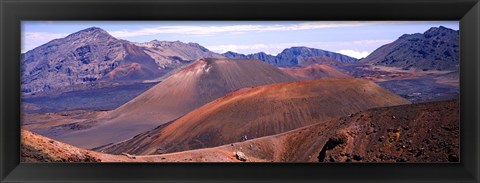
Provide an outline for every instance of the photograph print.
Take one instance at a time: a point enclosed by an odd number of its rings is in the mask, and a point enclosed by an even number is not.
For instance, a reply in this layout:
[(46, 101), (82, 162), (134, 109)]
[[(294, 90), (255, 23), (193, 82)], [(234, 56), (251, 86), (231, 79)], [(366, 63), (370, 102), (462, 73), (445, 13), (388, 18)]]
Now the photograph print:
[(22, 21), (20, 66), (21, 70), (21, 163), (48, 162), (257, 162), (362, 163), (378, 162), (387, 163), (460, 163), (459, 100), (460, 92), (459, 21)]

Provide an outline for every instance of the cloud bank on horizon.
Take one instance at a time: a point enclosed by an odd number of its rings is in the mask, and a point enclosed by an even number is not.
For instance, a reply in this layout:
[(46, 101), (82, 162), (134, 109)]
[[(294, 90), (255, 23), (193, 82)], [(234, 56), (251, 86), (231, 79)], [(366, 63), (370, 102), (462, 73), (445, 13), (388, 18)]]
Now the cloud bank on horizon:
[(51, 40), (64, 37), (70, 34), (89, 27), (99, 27), (105, 30), (115, 37), (135, 42), (147, 42), (155, 39), (169, 41), (195, 42), (214, 52), (222, 53), (230, 51), (246, 54), (261, 52), (275, 55), (287, 48), (295, 46), (303, 46), (336, 52), (356, 58), (363, 58), (380, 46), (390, 43), (404, 34), (422, 33), (432, 27), (444, 26), (455, 30), (459, 29), (459, 21), (309, 21), (305, 22), (295, 21), (108, 21), (22, 21), (22, 53), (46, 43)]

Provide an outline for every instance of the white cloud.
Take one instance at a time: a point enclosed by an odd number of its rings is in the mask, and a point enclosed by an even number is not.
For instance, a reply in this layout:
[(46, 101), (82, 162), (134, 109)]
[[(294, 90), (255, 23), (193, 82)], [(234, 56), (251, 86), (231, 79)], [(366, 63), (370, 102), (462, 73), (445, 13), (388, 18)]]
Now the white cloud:
[[(236, 44), (214, 45), (206, 45), (205, 47), (210, 50), (215, 52), (222, 53), (229, 51), (245, 54), (249, 54), (253, 53), (264, 52), (274, 55), (278, 54), (285, 49), (296, 46), (303, 46), (331, 51), (341, 50), (336, 52), (343, 54), (356, 58), (361, 58), (366, 56), (377, 48), (385, 44), (392, 42), (394, 40), (359, 40), (355, 41), (343, 41), (321, 42), (292, 42), (288, 43), (266, 44)], [(356, 51), (361, 50), (363, 51)]]
[(22, 39), (22, 53), (32, 49), (36, 47), (46, 43), (54, 39), (61, 38), (66, 36), (69, 34), (63, 33), (59, 33), (39, 32), (24, 32), (21, 39)]
[(365, 25), (377, 24), (380, 22), (364, 21), (338, 21), (334, 22), (328, 21), (322, 21), (320, 22), (307, 22), (292, 24), (282, 25), (278, 24), (270, 25), (238, 25), (216, 26), (160, 26), (152, 28), (148, 28), (133, 30), (128, 30), (114, 31), (110, 32), (113, 36), (125, 38), (126, 37), (145, 36), (161, 34), (175, 34), (198, 35), (211, 35), (219, 33), (230, 33), (234, 34), (245, 33), (251, 31), (294, 31), (298, 30), (321, 29), (327, 28), (346, 27), (364, 26)]
[(341, 50), (339, 51), (335, 51), (338, 53), (342, 54), (355, 58), (359, 59), (364, 58), (370, 54), (369, 52), (365, 51), (348, 50)]

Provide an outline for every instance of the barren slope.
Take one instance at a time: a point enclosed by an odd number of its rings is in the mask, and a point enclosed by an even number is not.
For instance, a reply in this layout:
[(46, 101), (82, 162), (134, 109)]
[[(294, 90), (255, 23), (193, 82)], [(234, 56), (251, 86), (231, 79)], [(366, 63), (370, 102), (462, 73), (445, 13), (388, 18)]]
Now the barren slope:
[(348, 78), (350, 79), (327, 79), (307, 81), (281, 83), (251, 88), (240, 89), (201, 107), (191, 112), (170, 124), (136, 136), (131, 140), (109, 147), (106, 152), (116, 153), (127, 152), (137, 154), (155, 154), (188, 150), (207, 147), (211, 147), (239, 141), (245, 136), (249, 139), (276, 134), (312, 124), (372, 108), (406, 104), (411, 103), (406, 100), (389, 92), (381, 87), (368, 80)]
[[(357, 59), (341, 54), (324, 50), (299, 46), (301, 47), (293, 47), (284, 49), (283, 51), (275, 56), (267, 54), (264, 52), (255, 53), (246, 55), (233, 52), (230, 51), (222, 54), (224, 56), (228, 58), (237, 58), (246, 59), (244, 58), (253, 59), (258, 59), (268, 63), (275, 66), (286, 67), (306, 66), (312, 63), (323, 63), (332, 61), (340, 63), (356, 63)], [(317, 59), (309, 59), (313, 57)]]
[(294, 78), (276, 68), (266, 63), (256, 60), (212, 59), (202, 59), (185, 68), (123, 105), (100, 118), (96, 119), (99, 123), (98, 126), (91, 128), (63, 135), (55, 138), (60, 141), (69, 143), (84, 148), (92, 148), (128, 139), (139, 133), (152, 129), (161, 124), (174, 120), (183, 115), (236, 89), (296, 80)]
[[(173, 155), (174, 158), (167, 158), (163, 156), (155, 155), (139, 156), (128, 154), (116, 155), (106, 154), (80, 148), (57, 141), (26, 130), (21, 129), (21, 137), (20, 162), (30, 163), (43, 162), (175, 162), (192, 160), (189, 156), (181, 157)], [(220, 150), (207, 155), (203, 155), (199, 161), (209, 161), (213, 162), (217, 161), (228, 162), (242, 162), (232, 156), (228, 156), (228, 151)], [(251, 158), (250, 161), (262, 161), (264, 160)], [(219, 157), (224, 157), (224, 159), (219, 159)]]
[(279, 69), (296, 78), (299, 80), (310, 80), (326, 78), (350, 78), (350, 76), (334, 68), (327, 65), (321, 64), (316, 64), (314, 65), (310, 65), (305, 67), (283, 68), (279, 68)]

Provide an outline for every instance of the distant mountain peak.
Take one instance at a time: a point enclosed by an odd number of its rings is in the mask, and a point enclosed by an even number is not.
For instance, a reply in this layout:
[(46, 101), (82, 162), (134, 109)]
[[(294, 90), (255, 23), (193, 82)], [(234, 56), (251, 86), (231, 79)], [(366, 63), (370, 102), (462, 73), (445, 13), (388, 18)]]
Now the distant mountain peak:
[(321, 51), (326, 52), (326, 50), (319, 49), (315, 48), (313, 48), (302, 46), (295, 46), (288, 48), (285, 49), (280, 53), (293, 52), (291, 51), (296, 52), (302, 52), (317, 51)]
[(104, 31), (104, 30), (98, 27), (92, 27), (88, 28), (83, 30), (84, 31)]
[[(158, 47), (170, 46), (175, 45), (187, 45), (187, 44), (187, 43), (182, 42), (177, 40), (178, 41), (162, 41), (155, 39), (148, 42), (140, 43), (138, 44), (149, 45), (150, 45)], [(190, 45), (194, 45), (189, 43), (188, 43), (189, 46)]]
[(424, 32), (424, 36), (427, 38), (437, 36), (445, 36), (447, 34), (453, 34), (459, 32), (452, 29), (441, 26), (439, 27), (433, 27)]
[(425, 32), (425, 33), (435, 31), (455, 31), (455, 30), (442, 26), (438, 26), (440, 27), (432, 27), (426, 31)]
[(226, 52), (222, 54), (239, 54), (237, 53), (232, 51), (228, 51)]
[(103, 29), (102, 29), (98, 27), (89, 27), (91, 28), (84, 29), (79, 31), (75, 33), (72, 34), (81, 33), (96, 34), (106, 34), (111, 35), (108, 32)]
[(89, 27), (91, 28), (84, 29), (77, 32), (71, 34), (64, 38), (70, 39), (68, 38), (78, 39), (87, 38), (85, 39), (100, 38), (113, 39), (117, 40), (116, 38), (111, 35), (106, 31), (98, 27)]
[(287, 48), (282, 51), (281, 53), (292, 51), (299, 51), (312, 49), (313, 48), (309, 48), (304, 46), (296, 46), (288, 48)]
[(436, 36), (444, 36), (448, 34), (453, 34), (458, 33), (458, 31), (442, 26), (438, 26), (440, 27), (432, 27), (423, 33), (404, 34), (398, 38), (400, 39), (411, 38), (415, 36), (422, 36), (426, 38), (428, 38)]

